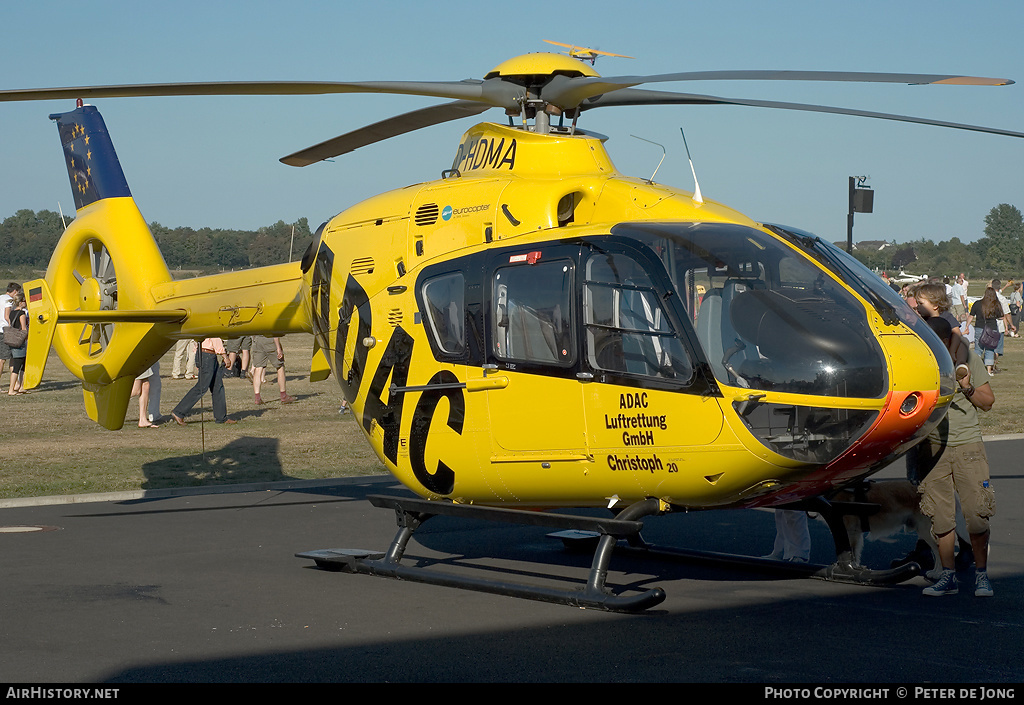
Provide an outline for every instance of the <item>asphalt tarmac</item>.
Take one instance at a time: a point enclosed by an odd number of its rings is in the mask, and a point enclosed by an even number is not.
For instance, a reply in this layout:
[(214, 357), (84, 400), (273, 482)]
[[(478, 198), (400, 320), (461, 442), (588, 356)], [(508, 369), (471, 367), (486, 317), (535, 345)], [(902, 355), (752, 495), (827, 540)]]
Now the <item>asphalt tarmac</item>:
[[(394, 512), (371, 507), (365, 495), (405, 493), (391, 478), (363, 478), (319, 485), (276, 486), (244, 492), (198, 493), (0, 508), (0, 596), (0, 683), (256, 682), (538, 682), (887, 683), (1017, 683), (1024, 675), (1020, 642), (1024, 619), (1024, 473), (1021, 468), (1024, 438), (987, 442), (998, 508), (993, 530), (990, 569), (996, 597), (976, 598), (970, 588), (953, 597), (922, 597), (923, 577), (895, 587), (864, 587), (671, 562), (655, 562), (613, 557), (608, 583), (632, 588), (663, 587), (668, 599), (647, 613), (625, 615), (375, 577), (324, 571), (294, 553), (317, 548), (386, 549), (396, 530)], [(422, 527), (410, 545), (404, 563), (438, 563), (444, 569), (494, 575), (508, 570), (516, 580), (581, 585), (587, 578), (591, 557), (568, 552), (543, 529), (438, 516)], [(775, 526), (770, 511), (693, 512), (646, 520), (644, 537), (657, 543), (756, 556), (770, 552)], [(901, 535), (891, 542), (869, 542), (864, 563), (881, 568), (914, 546), (914, 536)], [(823, 523), (812, 522), (813, 562), (828, 563), (834, 553)], [(901, 463), (877, 476), (901, 477)], [(961, 575), (972, 586), (972, 572)]]

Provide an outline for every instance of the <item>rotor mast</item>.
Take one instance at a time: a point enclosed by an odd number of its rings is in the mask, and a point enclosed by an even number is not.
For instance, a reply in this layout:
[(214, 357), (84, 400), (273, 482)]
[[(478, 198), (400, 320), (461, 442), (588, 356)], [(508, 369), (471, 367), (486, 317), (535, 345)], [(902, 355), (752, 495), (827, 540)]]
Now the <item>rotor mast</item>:
[(549, 134), (552, 130), (550, 117), (575, 111), (564, 109), (544, 97), (544, 91), (554, 80), (570, 78), (600, 78), (599, 74), (588, 64), (575, 57), (549, 52), (538, 52), (515, 57), (504, 62), (493, 69), (485, 76), (485, 80), (497, 79), (517, 87), (522, 92), (516, 108), (506, 108), (507, 115), (521, 115), (522, 129), (531, 130), (537, 134)]
[(523, 109), (522, 113), (524, 129), (531, 129), (528, 121), (532, 116), (533, 122), (532, 131), (538, 134), (549, 134), (551, 130), (551, 117), (555, 115), (560, 116), (564, 114), (561, 109), (530, 93), (523, 103)]

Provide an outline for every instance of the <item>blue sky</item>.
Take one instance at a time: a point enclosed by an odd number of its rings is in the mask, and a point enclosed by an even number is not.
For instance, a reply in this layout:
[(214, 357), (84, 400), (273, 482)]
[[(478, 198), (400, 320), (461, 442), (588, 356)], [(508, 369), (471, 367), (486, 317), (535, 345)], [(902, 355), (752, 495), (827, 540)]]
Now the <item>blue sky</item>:
[[(0, 88), (207, 80), (450, 80), (478, 78), (512, 55), (552, 49), (543, 39), (578, 43), (638, 58), (599, 60), (595, 69), (606, 76), (723, 69), (785, 69), (947, 73), (1007, 77), (1018, 82), (1008, 87), (726, 82), (663, 83), (652, 88), (737, 97), (803, 102), (913, 115), (1024, 131), (1024, 2), (932, 1), (646, 2), (525, 3), (417, 2), (71, 2), (41, 0), (0, 5)], [(631, 138), (631, 133), (665, 145), (669, 153), (657, 181), (692, 190), (692, 180), (678, 129), (684, 127), (703, 193), (760, 220), (790, 224), (835, 240), (845, 239), (848, 176), (867, 175), (875, 193), (875, 213), (856, 216), (856, 240), (977, 239), (989, 209), (1004, 201), (1024, 209), (1024, 139), (857, 118), (727, 106), (668, 106), (596, 110), (584, 114), (580, 126), (609, 136), (608, 151), (623, 174), (648, 177), (661, 157), (660, 149)], [(173, 225), (251, 228), (306, 216), (313, 226), (374, 193), (436, 178), (450, 164), (461, 134), (476, 121), (469, 119), (431, 128), (303, 169), (281, 165), (280, 156), (383, 118), (441, 101), (405, 96), (336, 95), (308, 97), (209, 97), (94, 100), (104, 115), (135, 198), (147, 220)], [(55, 128), (46, 115), (74, 108), (71, 100), (0, 104), (0, 219), (20, 209), (74, 208)], [(496, 109), (481, 118), (504, 121)]]

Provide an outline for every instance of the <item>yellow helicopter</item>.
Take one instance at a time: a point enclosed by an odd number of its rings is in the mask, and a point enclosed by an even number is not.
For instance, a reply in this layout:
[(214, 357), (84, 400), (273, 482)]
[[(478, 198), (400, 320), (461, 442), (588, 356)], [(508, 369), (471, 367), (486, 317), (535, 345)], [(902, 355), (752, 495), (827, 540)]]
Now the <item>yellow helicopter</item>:
[[(50, 347), (82, 382), (87, 413), (105, 428), (121, 428), (134, 379), (180, 339), (305, 332), (315, 335), (313, 379), (334, 375), (369, 442), (386, 467), (419, 498), (378, 497), (373, 502), (397, 510), (400, 530), (388, 552), (329, 550), (303, 553), (320, 565), (610, 610), (641, 610), (665, 599), (661, 589), (617, 595), (604, 584), (608, 561), (619, 539), (652, 554), (639, 535), (643, 516), (695, 509), (813, 506), (824, 514), (836, 541), (837, 563), (812, 569), (815, 576), (868, 584), (904, 581), (914, 570), (874, 571), (852, 565), (841, 513), (851, 511), (821, 498), (876, 471), (921, 440), (943, 415), (954, 391), (952, 360), (936, 336), (890, 288), (851, 256), (808, 232), (757, 221), (699, 195), (618, 173), (604, 148), (605, 137), (578, 128), (582, 112), (605, 106), (719, 103), (857, 115), (1024, 137), (1018, 132), (859, 110), (636, 89), (642, 83), (700, 80), (790, 80), (1002, 85), (1013, 81), (959, 76), (828, 72), (725, 71), (602, 77), (586, 61), (556, 53), (532, 53), (504, 61), (480, 80), (441, 82), (251, 82), (130, 85), (1, 91), (0, 100), (80, 99), (76, 110), (55, 115), (78, 212), (61, 239), (44, 277), (24, 285), (31, 319), (25, 386), (39, 384)], [(140, 96), (352, 93), (411, 94), (455, 99), (351, 132), (281, 159), (300, 167), (400, 134), (496, 108), (505, 110), (509, 124), (482, 123), (466, 131), (441, 179), (397, 189), (351, 206), (321, 226), (301, 262), (175, 281), (134, 201), (100, 114), (81, 99)], [(399, 563), (410, 538), (421, 522), (436, 514), (456, 514), (594, 532), (601, 537), (586, 588), (565, 590), (449, 576)], [(560, 508), (609, 508), (615, 519), (555, 512)]]

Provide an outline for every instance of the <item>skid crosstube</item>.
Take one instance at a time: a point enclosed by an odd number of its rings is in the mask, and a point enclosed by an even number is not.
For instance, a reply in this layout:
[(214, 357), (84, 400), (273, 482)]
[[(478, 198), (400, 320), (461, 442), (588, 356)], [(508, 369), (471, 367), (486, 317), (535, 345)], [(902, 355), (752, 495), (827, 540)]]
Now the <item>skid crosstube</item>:
[[(606, 586), (608, 565), (614, 548), (619, 538), (637, 538), (644, 523), (631, 518), (637, 511), (629, 512), (638, 505), (632, 505), (614, 518), (602, 518), (448, 503), (411, 498), (372, 495), (367, 498), (374, 506), (395, 509), (399, 529), (387, 553), (348, 549), (326, 549), (297, 553), (297, 557), (311, 559), (321, 568), (373, 575), (581, 607), (617, 612), (632, 612), (644, 610), (661, 603), (666, 597), (664, 590), (656, 588), (637, 593), (613, 594)], [(435, 570), (400, 564), (411, 535), (426, 521), (437, 514), (571, 530), (596, 532), (600, 537), (587, 583), (583, 588), (561, 589), (470, 577), (461, 577)], [(654, 513), (644, 502), (645, 506), (640, 515)]]

